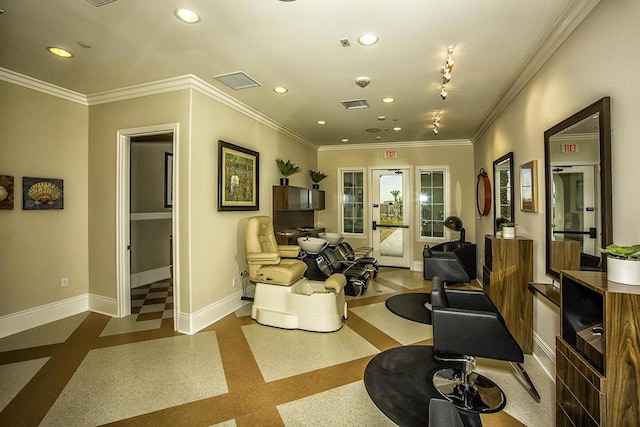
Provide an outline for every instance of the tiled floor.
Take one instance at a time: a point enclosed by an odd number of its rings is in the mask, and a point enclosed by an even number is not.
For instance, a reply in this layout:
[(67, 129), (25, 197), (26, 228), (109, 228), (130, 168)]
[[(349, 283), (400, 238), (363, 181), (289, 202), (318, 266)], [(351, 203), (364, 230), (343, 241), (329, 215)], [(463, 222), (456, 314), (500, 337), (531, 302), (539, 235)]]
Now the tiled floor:
[[(15, 335), (0, 339), (0, 425), (15, 426), (173, 425), (198, 426), (394, 426), (370, 400), (362, 380), (365, 367), (372, 357), (384, 350), (407, 344), (431, 344), (432, 326), (415, 323), (390, 314), (383, 303), (393, 293), (429, 291), (430, 285), (417, 273), (406, 270), (384, 269), (362, 298), (348, 298), (349, 318), (342, 329), (333, 333), (316, 333), (284, 330), (258, 325), (249, 316), (251, 306), (246, 306), (191, 337), (173, 332), (173, 320), (164, 316), (166, 305), (159, 318), (136, 320), (142, 313), (121, 320), (94, 313), (85, 313)], [(504, 389), (508, 397), (507, 407), (500, 413), (482, 416), (484, 426), (553, 426), (554, 385), (530, 356), (524, 363), (543, 398), (539, 404), (530, 397), (507, 363), (479, 359), (477, 370), (491, 377)], [(149, 288), (149, 299), (167, 298), (170, 290), (159, 291), (155, 284)], [(167, 292), (164, 296), (152, 295)]]
[(142, 321), (158, 319), (173, 318), (173, 288), (171, 284), (171, 279), (161, 281), (135, 288), (131, 290), (131, 311), (136, 321)]

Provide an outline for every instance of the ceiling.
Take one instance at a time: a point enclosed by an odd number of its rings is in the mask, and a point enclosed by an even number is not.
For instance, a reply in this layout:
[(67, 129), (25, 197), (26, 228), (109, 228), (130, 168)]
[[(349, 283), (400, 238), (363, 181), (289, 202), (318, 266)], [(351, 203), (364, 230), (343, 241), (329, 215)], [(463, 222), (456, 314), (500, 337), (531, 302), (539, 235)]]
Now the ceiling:
[[(566, 27), (566, 20), (577, 19), (568, 12), (582, 0), (303, 0), (291, 1), (269, 0), (160, 0), (148, 1), (118, 0), (96, 7), (93, 0), (0, 0), (0, 67), (89, 96), (105, 91), (190, 74), (217, 88), (316, 145), (468, 140), (473, 139), (505, 100), (523, 70), (549, 38)], [(242, 70), (261, 85), (235, 91), (213, 77)], [(448, 46), (453, 46), (454, 66), (445, 101), (439, 96)], [(174, 16), (175, 7), (189, 7), (202, 17), (198, 24), (185, 24)], [(375, 32), (381, 39), (371, 47), (358, 44), (357, 37), (366, 32)], [(55, 58), (45, 48), (57, 45), (73, 52), (73, 59)], [(347, 110), (340, 101), (366, 99), (370, 108)], [(439, 133), (434, 136), (432, 122), (437, 109), (442, 110)], [(363, 89), (354, 82), (359, 76), (369, 76), (371, 83)], [(288, 94), (276, 94), (273, 87), (286, 86)], [(387, 105), (380, 100), (392, 96), (396, 101)], [(340, 39), (347, 39), (351, 46), (343, 47)], [(80, 47), (79, 42), (91, 44), (90, 48)]]

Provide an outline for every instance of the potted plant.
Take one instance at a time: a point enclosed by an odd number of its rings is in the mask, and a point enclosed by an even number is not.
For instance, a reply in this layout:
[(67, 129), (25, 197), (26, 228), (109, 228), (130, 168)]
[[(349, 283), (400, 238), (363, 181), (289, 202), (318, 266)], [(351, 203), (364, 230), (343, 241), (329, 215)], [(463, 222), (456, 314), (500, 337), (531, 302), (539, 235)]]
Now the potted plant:
[(502, 223), (502, 237), (505, 238), (515, 238), (515, 230), (517, 226), (515, 223), (508, 221)]
[(319, 171), (309, 170), (309, 174), (313, 182), (312, 187), (314, 189), (319, 189), (319, 183), (328, 176)]
[(598, 248), (599, 251), (607, 255), (607, 276), (608, 280), (622, 284), (633, 285), (640, 285), (640, 244), (636, 244), (631, 246), (619, 246), (614, 244), (610, 244), (605, 248)]
[(280, 172), (283, 177), (279, 180), (281, 185), (288, 185), (289, 181), (288, 177), (298, 172), (299, 170), (299, 166), (289, 160), (285, 161), (279, 158), (278, 157), (275, 161)]

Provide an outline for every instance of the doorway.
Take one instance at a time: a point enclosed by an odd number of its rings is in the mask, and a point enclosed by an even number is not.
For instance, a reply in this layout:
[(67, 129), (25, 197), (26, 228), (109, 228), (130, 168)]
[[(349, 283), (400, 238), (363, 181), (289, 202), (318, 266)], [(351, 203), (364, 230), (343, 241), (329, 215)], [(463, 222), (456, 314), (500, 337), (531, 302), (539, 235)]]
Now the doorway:
[(601, 206), (596, 206), (598, 190), (597, 185), (599, 181), (596, 165), (580, 165), (576, 164), (570, 165), (552, 165), (552, 206), (551, 211), (552, 215), (553, 235), (553, 240), (571, 240), (580, 242), (581, 253), (593, 256), (599, 256), (597, 248), (601, 246), (600, 239), (601, 234), (597, 228), (597, 214)]
[(372, 169), (372, 203), (371, 207), (373, 256), (378, 259), (381, 265), (396, 267), (411, 268), (411, 205), (410, 168), (398, 168), (396, 169)]
[[(134, 259), (134, 273), (132, 277), (132, 246), (141, 235), (152, 235), (160, 222), (164, 222), (165, 234), (169, 233), (163, 244), (163, 253), (177, 255), (176, 249), (179, 238), (177, 233), (175, 209), (179, 196), (175, 190), (177, 179), (177, 146), (178, 124), (170, 124), (138, 128), (118, 130), (117, 161), (116, 217), (116, 239), (117, 257), (116, 261), (117, 279), (117, 317), (129, 316), (132, 312), (131, 295), (138, 292), (132, 290), (132, 284), (137, 285), (145, 281), (152, 283), (168, 273), (173, 283), (173, 291), (166, 308), (173, 310), (174, 329), (178, 328), (175, 312), (178, 306), (179, 266), (177, 262), (173, 262), (172, 274), (169, 265), (159, 268), (153, 268), (140, 272), (151, 262)], [(153, 165), (154, 173), (161, 175), (155, 177), (154, 181), (161, 184), (151, 186), (151, 191), (159, 193), (153, 195), (151, 202), (146, 201), (141, 205), (139, 201), (132, 202), (132, 182), (150, 179), (140, 175), (135, 169), (136, 165), (132, 163), (132, 145), (153, 144), (162, 141), (164, 146), (151, 147), (157, 152), (159, 147), (163, 151), (153, 158), (162, 163)], [(167, 147), (172, 156), (166, 156), (163, 147)], [(167, 158), (171, 161), (171, 165), (166, 164)], [(170, 225), (167, 230), (167, 219)], [(135, 209), (132, 213), (132, 205)]]

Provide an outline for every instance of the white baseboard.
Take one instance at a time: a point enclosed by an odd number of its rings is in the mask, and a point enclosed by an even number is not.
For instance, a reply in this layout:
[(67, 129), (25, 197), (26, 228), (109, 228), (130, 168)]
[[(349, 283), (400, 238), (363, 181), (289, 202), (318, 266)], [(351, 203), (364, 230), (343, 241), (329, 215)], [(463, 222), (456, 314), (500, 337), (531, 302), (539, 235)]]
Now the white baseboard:
[[(203, 329), (242, 307), (246, 302), (241, 300), (242, 292), (238, 292), (226, 298), (200, 310), (193, 314), (177, 313), (178, 322), (177, 323), (178, 332), (191, 335)], [(251, 294), (251, 288), (248, 293)]]
[(170, 266), (163, 267), (131, 274), (130, 280), (131, 288), (135, 288), (156, 282), (162, 280), (171, 278), (170, 270)]
[(414, 261), (412, 266), (411, 269), (413, 271), (422, 272), (423, 270), (423, 261)]
[(89, 294), (89, 310), (102, 314), (114, 317), (117, 317), (118, 312), (117, 307), (117, 302), (116, 298), (110, 298), (94, 294)]
[(88, 293), (75, 297), (37, 307), (32, 308), (0, 317), (0, 338), (20, 332), (84, 312), (89, 310), (89, 298)]
[(548, 344), (541, 339), (539, 335), (534, 332), (533, 335), (533, 355), (547, 375), (550, 378), (555, 382), (556, 363), (555, 348), (551, 348)]

